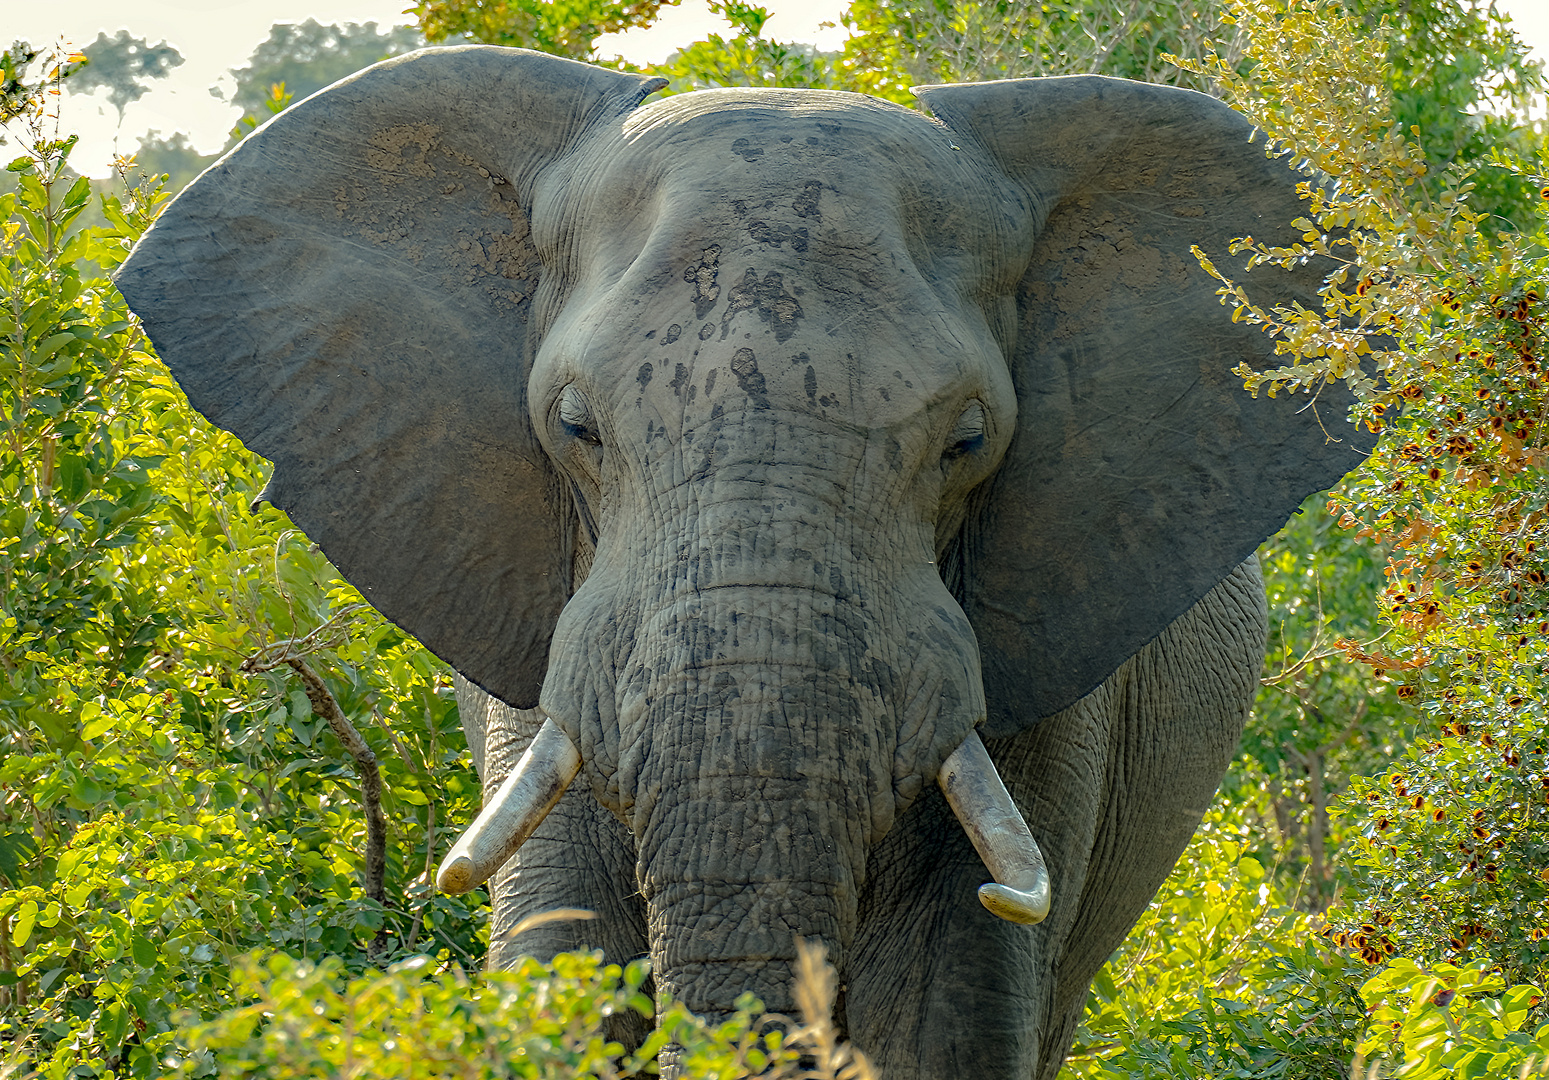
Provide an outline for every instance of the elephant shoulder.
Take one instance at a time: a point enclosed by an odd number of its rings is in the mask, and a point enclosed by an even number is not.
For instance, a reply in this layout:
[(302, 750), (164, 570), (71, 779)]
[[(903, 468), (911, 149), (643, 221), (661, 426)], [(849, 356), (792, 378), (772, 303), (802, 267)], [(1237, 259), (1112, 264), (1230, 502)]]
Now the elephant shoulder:
[(1124, 727), (1149, 733), (1161, 730), (1194, 742), (1200, 754), (1224, 766), (1234, 750), (1259, 684), (1268, 634), (1268, 609), (1258, 557), (1254, 554), (1110, 676), (1114, 703), (1133, 713)]

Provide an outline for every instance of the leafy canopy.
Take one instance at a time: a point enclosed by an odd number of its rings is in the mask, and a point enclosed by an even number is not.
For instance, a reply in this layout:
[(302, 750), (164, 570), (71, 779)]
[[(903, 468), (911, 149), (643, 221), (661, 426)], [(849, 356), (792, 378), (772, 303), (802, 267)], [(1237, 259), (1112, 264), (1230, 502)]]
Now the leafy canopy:
[(231, 72), (237, 86), (226, 100), (242, 109), (243, 114), (265, 116), (265, 107), (275, 85), (281, 85), (297, 100), (379, 61), (424, 47), (426, 39), (414, 26), (394, 26), (379, 32), (376, 22), (323, 25), (310, 18), (301, 23), (276, 23), (271, 27), (268, 38), (254, 49), (246, 65)]
[(661, 6), (678, 0), (420, 0), (408, 11), (417, 18), (429, 42), (440, 42), (459, 37), (490, 44), (528, 48), (578, 60), (593, 58), (596, 39), (602, 35), (650, 25), (657, 17)]
[(68, 85), (72, 92), (90, 92), (105, 86), (108, 90), (108, 100), (116, 107), (121, 121), (127, 105), (143, 96), (150, 81), (167, 77), (173, 68), (180, 66), (186, 61), (180, 52), (164, 40), (152, 47), (146, 39), (133, 37), (127, 29), (120, 29), (111, 40), (105, 32), (99, 32), (96, 40), (82, 51), (87, 62), (84, 68), (74, 73)]

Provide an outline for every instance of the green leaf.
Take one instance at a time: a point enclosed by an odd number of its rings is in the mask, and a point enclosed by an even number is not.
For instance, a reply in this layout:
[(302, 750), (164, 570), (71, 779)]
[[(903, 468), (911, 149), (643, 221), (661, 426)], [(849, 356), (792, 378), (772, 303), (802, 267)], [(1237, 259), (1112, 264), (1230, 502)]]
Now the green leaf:
[(34, 901), (29, 899), (23, 902), (13, 914), (12, 919), (11, 941), (13, 945), (19, 948), (24, 947), (31, 935), (39, 913), (39, 905)]
[(156, 945), (145, 937), (137, 933), (133, 936), (131, 948), (131, 952), (135, 962), (144, 968), (151, 968), (155, 966), (159, 957), (159, 953)]
[(64, 902), (67, 908), (76, 911), (83, 909), (95, 889), (94, 883), (89, 879), (80, 881), (66, 889), (64, 896)]
[(61, 203), (63, 208), (73, 208), (82, 206), (91, 196), (91, 188), (89, 179), (84, 176), (80, 176), (66, 193)]
[(40, 341), (29, 350), (31, 359), (34, 364), (40, 364), (65, 345), (79, 340), (73, 332), (67, 331), (53, 334)]

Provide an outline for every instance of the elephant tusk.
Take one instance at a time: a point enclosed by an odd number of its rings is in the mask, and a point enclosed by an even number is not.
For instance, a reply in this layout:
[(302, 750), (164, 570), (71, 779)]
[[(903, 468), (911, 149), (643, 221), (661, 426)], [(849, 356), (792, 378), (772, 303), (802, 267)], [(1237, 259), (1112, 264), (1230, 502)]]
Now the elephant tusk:
[(978, 892), (982, 905), (1000, 918), (1023, 924), (1039, 923), (1049, 914), (1051, 899), (1050, 878), (1040, 850), (1005, 787), (976, 730), (971, 732), (942, 765), (937, 780), (948, 802), (995, 882), (982, 885)]
[(457, 841), (438, 868), (437, 886), (447, 893), (464, 893), (488, 880), (516, 852), (558, 802), (581, 767), (581, 756), (572, 741), (552, 719), (546, 718), (525, 753), (468, 830)]

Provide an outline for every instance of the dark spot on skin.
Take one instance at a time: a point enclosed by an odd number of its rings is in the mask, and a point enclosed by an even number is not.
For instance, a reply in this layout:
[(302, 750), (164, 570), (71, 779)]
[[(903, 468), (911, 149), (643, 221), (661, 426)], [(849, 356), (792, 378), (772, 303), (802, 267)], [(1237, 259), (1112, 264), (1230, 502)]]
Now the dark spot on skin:
[(637, 380), (643, 392), (652, 380), (654, 370), (652, 363), (646, 362), (640, 366), (637, 376)]
[(713, 393), (717, 378), (717, 370), (713, 369), (707, 375), (705, 383), (705, 393), (708, 398)]
[(804, 380), (804, 388), (810, 402), (815, 402), (817, 383), (815, 368), (810, 365), (806, 369)]
[(840, 123), (835, 120), (827, 119), (817, 121), (817, 125), (820, 131), (825, 135), (832, 136), (838, 134), (841, 128)]
[(702, 341), (708, 340), (714, 334), (714, 325), (710, 323), (704, 323), (698, 332), (697, 337)]
[(724, 415), (724, 411), (721, 405), (717, 404), (712, 409), (710, 417), (711, 420), (715, 420)]
[(810, 357), (807, 353), (803, 352), (794, 355), (790, 357), (790, 362), (793, 364), (798, 364), (806, 362), (810, 362)]
[(697, 385), (689, 385), (687, 400), (689, 404), (692, 404), (697, 397), (698, 389)]
[(758, 369), (753, 350), (743, 347), (734, 352), (731, 368), (738, 381), (739, 386), (753, 401), (757, 408), (765, 409), (769, 407), (766, 395), (766, 379)]
[(813, 217), (821, 220), (819, 201), (823, 184), (815, 179), (804, 182), (802, 194), (798, 195), (791, 206), (800, 217)]
[(740, 282), (732, 286), (728, 294), (728, 304), (722, 317), (723, 340), (726, 335), (729, 322), (740, 311), (756, 308), (758, 301), (758, 281), (755, 269), (749, 266)]
[(681, 396), (683, 387), (688, 383), (689, 371), (686, 365), (678, 363), (675, 368), (675, 374), (669, 385), (677, 396)]
[(880, 388), (880, 394), (886, 402), (891, 400), (890, 392), (885, 388)]
[(733, 200), (732, 205), (735, 214), (740, 217), (747, 213), (747, 206), (745, 200)]
[(694, 286), (694, 298), (696, 315), (703, 319), (714, 306), (720, 294), (720, 288), (717, 282), (720, 249), (718, 245), (712, 245), (704, 249), (699, 263), (686, 268), (683, 275), (684, 281)]
[(772, 271), (759, 281), (755, 268), (746, 269), (743, 280), (731, 288), (728, 294), (728, 304), (722, 318), (723, 340), (727, 336), (731, 319), (740, 311), (756, 308), (762, 321), (771, 323), (778, 341), (783, 342), (794, 334), (798, 321), (804, 314), (797, 299), (783, 288), (783, 274)]
[(754, 163), (763, 156), (764, 150), (760, 147), (753, 146), (747, 138), (738, 138), (732, 144), (732, 151), (742, 156), (747, 163)]
[(836, 399), (828, 395), (825, 395), (819, 399), (819, 404), (826, 408), (831, 407), (836, 404)]
[(654, 338), (656, 331), (652, 330), (646, 332), (644, 336), (648, 340)]
[(679, 324), (672, 324), (666, 331), (663, 338), (663, 344), (671, 344), (678, 340), (681, 335), (682, 329)]
[(750, 236), (755, 242), (771, 244), (778, 248), (786, 242), (790, 242), (793, 250), (799, 253), (805, 253), (808, 248), (809, 240), (809, 232), (805, 227), (793, 229), (784, 223), (774, 227), (763, 221), (756, 221), (749, 224), (748, 229)]
[(780, 137), (780, 142), (783, 144), (787, 144), (793, 141), (793, 137), (788, 135)]

